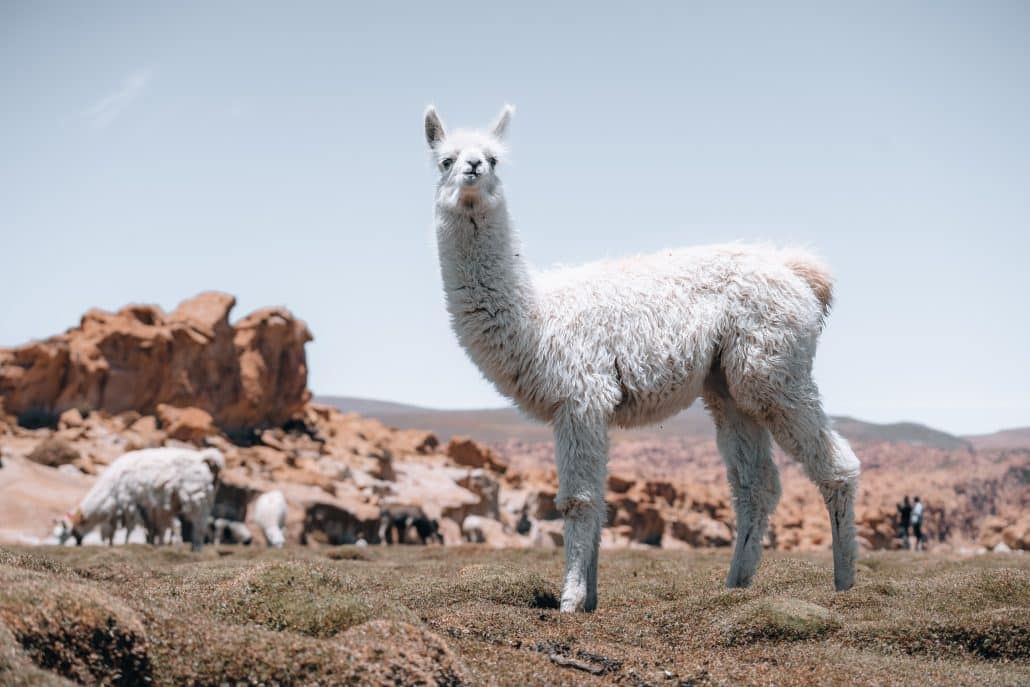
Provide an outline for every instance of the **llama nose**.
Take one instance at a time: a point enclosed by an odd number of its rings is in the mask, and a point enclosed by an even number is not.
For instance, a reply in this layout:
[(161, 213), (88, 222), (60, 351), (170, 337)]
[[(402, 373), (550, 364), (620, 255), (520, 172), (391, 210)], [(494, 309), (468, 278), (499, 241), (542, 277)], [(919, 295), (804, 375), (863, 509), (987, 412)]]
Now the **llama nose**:
[(482, 163), (482, 160), (474, 159), (472, 160), (468, 160), (467, 163), (471, 168), (474, 173)]

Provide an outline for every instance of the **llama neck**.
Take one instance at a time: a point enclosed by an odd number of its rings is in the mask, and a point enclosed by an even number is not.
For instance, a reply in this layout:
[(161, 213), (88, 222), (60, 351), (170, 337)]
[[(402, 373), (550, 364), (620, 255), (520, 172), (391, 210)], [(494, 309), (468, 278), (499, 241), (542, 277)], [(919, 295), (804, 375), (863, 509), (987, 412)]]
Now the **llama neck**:
[(532, 284), (511, 230), (506, 207), (502, 201), (489, 209), (474, 213), (453, 211), (447, 208), (437, 208), (438, 245), (443, 282), (452, 323), (461, 343), (486, 376), (507, 396), (516, 397), (519, 378), (525, 374), (526, 358), (518, 352), (531, 350), (530, 341), (534, 334), (531, 324), (536, 307)]

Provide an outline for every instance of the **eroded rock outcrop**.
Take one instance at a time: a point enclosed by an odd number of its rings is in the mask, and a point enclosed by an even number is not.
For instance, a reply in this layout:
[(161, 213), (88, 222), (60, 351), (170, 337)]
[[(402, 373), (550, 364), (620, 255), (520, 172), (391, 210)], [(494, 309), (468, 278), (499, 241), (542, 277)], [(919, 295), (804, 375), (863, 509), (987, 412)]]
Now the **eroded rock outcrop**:
[(130, 411), (152, 416), (162, 403), (174, 407), (194, 407), (209, 414), (220, 429), (232, 432), (258, 427), (280, 425), (302, 410), (309, 397), (304, 346), (312, 338), (305, 324), (283, 308), (266, 308), (248, 315), (234, 325), (228, 319), (236, 299), (224, 293), (208, 292), (186, 301), (169, 314), (152, 305), (129, 305), (114, 313), (94, 309), (84, 315), (79, 326), (53, 337), (14, 348), (0, 349), (0, 391), (6, 410), (27, 426), (52, 425), (64, 411), (104, 410), (114, 414)]

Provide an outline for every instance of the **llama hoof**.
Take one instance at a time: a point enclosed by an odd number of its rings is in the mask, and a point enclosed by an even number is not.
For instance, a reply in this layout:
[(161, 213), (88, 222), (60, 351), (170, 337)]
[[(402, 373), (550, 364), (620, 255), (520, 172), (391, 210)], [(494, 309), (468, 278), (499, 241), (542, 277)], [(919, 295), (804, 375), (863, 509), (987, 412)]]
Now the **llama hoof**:
[(745, 577), (738, 574), (731, 573), (726, 580), (725, 586), (728, 588), (746, 588), (750, 586), (752, 581), (750, 577)]
[(835, 589), (837, 592), (841, 592), (849, 590), (853, 587), (854, 583), (854, 577), (853, 575), (843, 579), (839, 578), (835, 578)]
[(582, 592), (578, 593), (563, 593), (560, 603), (560, 612), (587, 612), (592, 611), (594, 606), (596, 606), (596, 599), (593, 604), (588, 609), (586, 594)]

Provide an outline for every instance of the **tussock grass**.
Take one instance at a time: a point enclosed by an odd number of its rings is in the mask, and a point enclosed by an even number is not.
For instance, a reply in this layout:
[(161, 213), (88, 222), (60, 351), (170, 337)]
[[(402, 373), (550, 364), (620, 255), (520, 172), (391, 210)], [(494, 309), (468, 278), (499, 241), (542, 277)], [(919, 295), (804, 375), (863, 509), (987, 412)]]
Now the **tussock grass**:
[(0, 685), (148, 684), (563, 685), (933, 684), (952, 685), (1030, 685), (1030, 557), (1014, 554), (970, 558), (881, 552), (862, 559), (855, 589), (835, 594), (829, 554), (768, 554), (751, 589), (725, 589), (728, 552), (605, 551), (601, 557), (599, 610), (593, 614), (562, 615), (555, 610), (563, 570), (559, 550), (499, 551), (478, 547), (336, 547), (319, 550), (210, 547), (198, 555), (181, 548), (126, 547), (0, 548)]
[(342, 631), (372, 620), (384, 618), (417, 621), (416, 615), (403, 606), (373, 594), (364, 593), (345, 572), (324, 563), (278, 562), (260, 565), (246, 571), (216, 593), (215, 615), (230, 623), (255, 623), (274, 631), (287, 630), (321, 638), (331, 637)]
[(762, 598), (748, 602), (734, 612), (722, 623), (721, 632), (723, 642), (728, 645), (748, 644), (763, 640), (795, 641), (818, 637), (840, 626), (840, 621), (829, 609), (804, 600), (791, 598)]

